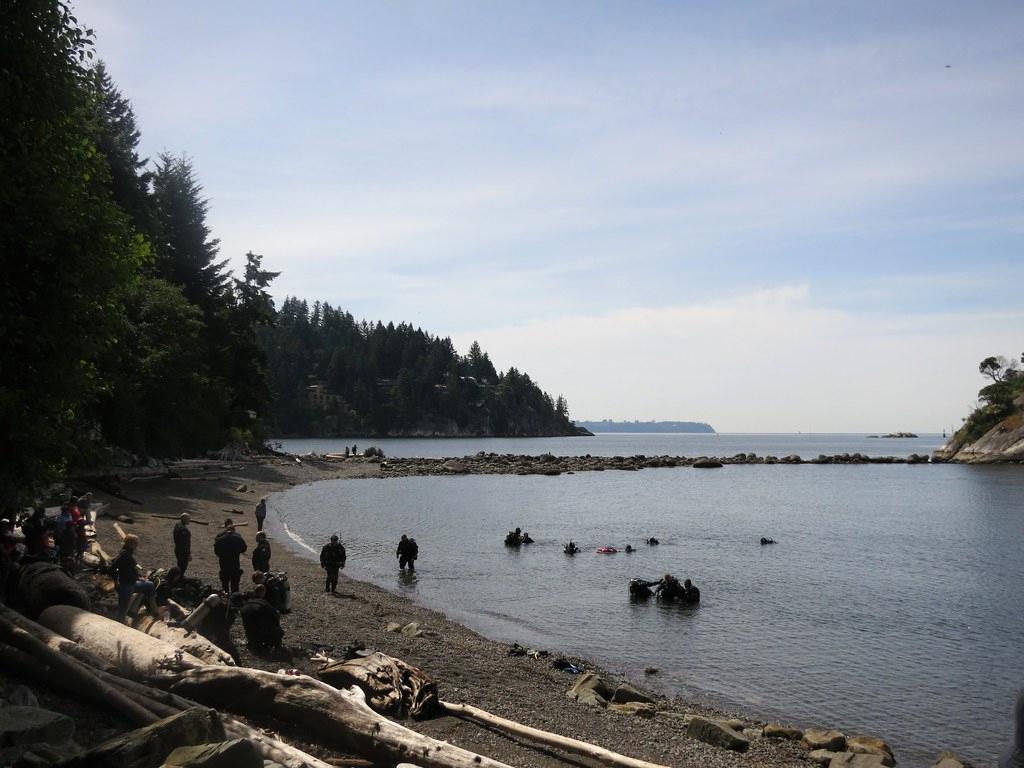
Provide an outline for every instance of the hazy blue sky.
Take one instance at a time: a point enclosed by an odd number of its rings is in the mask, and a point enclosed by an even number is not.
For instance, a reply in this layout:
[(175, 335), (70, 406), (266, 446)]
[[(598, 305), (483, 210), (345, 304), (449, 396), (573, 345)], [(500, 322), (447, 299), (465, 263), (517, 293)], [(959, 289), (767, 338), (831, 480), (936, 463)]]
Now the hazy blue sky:
[(235, 265), (252, 249), (281, 274), (273, 293), (328, 301), (367, 319), (406, 320), (454, 340), (462, 352), (477, 338), (498, 367), (526, 370), (553, 395), (564, 393), (576, 418), (704, 419), (721, 431), (937, 431), (960, 423), (982, 382), (976, 367), (982, 357), (1024, 353), (1024, 3), (966, 2), (539, 3), (439, 2), (384, 3), (132, 2), (76, 2), (79, 19), (97, 31), (97, 51), (136, 110), (148, 156), (164, 150), (190, 155), (211, 203), (210, 224)]

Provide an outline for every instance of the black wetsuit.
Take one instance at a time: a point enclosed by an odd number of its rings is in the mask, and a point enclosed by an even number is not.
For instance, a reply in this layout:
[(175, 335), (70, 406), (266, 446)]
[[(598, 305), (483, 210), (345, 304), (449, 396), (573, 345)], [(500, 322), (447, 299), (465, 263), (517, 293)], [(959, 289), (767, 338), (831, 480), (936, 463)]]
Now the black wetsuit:
[(321, 551), (320, 558), (321, 565), (326, 571), (326, 584), (325, 591), (329, 592), (336, 593), (339, 570), (345, 567), (346, 553), (344, 546), (339, 542), (333, 542), (324, 546)]
[(410, 570), (415, 570), (415, 561), (418, 555), (418, 546), (414, 539), (408, 538), (399, 542), (396, 553), (399, 559), (399, 568), (404, 570), (408, 564)]
[(219, 562), (219, 575), (223, 589), (230, 593), (239, 591), (242, 570), (240, 564), (240, 555), (248, 549), (243, 537), (233, 530), (222, 532), (215, 537), (214, 550)]
[(174, 548), (177, 565), (183, 576), (187, 569), (191, 554), (191, 532), (186, 524), (179, 522), (174, 526), (173, 533)]
[(243, 624), (248, 644), (251, 649), (256, 651), (279, 647), (283, 638), (284, 633), (281, 628), (278, 611), (264, 598), (253, 597), (246, 600), (239, 611)]

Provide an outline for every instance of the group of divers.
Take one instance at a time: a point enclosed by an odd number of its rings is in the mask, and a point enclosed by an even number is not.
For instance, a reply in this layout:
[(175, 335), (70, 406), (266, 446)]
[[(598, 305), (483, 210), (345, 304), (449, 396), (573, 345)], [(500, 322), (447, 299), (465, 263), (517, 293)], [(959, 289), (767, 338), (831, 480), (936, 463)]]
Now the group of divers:
[[(653, 596), (658, 600), (664, 602), (675, 602), (685, 606), (697, 606), (700, 602), (700, 591), (688, 578), (681, 583), (671, 574), (665, 574), (661, 579), (647, 580), (636, 578), (631, 579), (628, 586), (629, 595), (632, 600), (645, 600)], [(514, 531), (509, 531), (504, 540), (505, 546), (517, 548), (534, 542), (529, 533), (517, 527)], [(574, 541), (571, 540), (562, 547), (566, 555), (572, 556), (583, 551)], [(598, 554), (613, 554), (619, 552), (617, 548), (610, 546), (603, 546), (596, 549)], [(660, 542), (656, 537), (650, 537), (644, 541), (648, 546), (657, 546)], [(630, 544), (623, 549), (627, 554), (636, 551)], [(771, 541), (762, 539), (762, 544)]]

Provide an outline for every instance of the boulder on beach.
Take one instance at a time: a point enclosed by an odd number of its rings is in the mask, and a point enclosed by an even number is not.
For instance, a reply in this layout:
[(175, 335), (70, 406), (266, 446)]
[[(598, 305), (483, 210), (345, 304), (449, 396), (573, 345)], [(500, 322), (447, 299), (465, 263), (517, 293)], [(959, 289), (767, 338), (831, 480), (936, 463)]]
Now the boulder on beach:
[(775, 723), (765, 726), (763, 734), (765, 738), (794, 740), (794, 741), (802, 739), (804, 732), (800, 729)]
[(631, 702), (653, 703), (653, 699), (629, 685), (622, 682), (615, 690), (612, 696), (611, 701), (617, 704), (623, 704)]
[(598, 707), (606, 707), (609, 700), (614, 696), (614, 690), (605, 680), (595, 673), (584, 673), (567, 692), (568, 697), (580, 703)]
[(802, 746), (809, 750), (825, 749), (837, 752), (844, 752), (846, 748), (846, 736), (837, 730), (809, 729), (804, 732), (801, 742)]
[(750, 741), (725, 723), (701, 717), (693, 717), (687, 728), (687, 735), (709, 744), (734, 751), (745, 752), (749, 747)]
[(849, 752), (841, 752), (836, 754), (828, 764), (829, 768), (878, 768), (893, 764), (885, 762), (885, 757), (881, 755)]
[(895, 764), (894, 756), (891, 748), (885, 741), (877, 737), (867, 736), (857, 736), (847, 739), (846, 750), (847, 752), (878, 755), (883, 757), (883, 764), (886, 766), (891, 766)]

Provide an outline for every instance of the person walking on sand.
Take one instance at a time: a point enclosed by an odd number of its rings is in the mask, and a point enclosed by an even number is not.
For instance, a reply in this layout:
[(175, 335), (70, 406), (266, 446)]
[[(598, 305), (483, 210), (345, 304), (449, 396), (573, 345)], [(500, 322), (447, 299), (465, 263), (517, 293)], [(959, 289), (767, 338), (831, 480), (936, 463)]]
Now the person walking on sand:
[(325, 592), (336, 593), (337, 589), (337, 583), (340, 569), (344, 568), (346, 560), (346, 552), (344, 546), (340, 543), (337, 535), (332, 535), (329, 543), (322, 548), (320, 555), (321, 566), (326, 572), (326, 583)]
[(418, 555), (418, 546), (415, 539), (408, 537), (403, 533), (397, 548), (396, 555), (398, 557), (400, 569), (404, 570), (408, 564), (410, 572), (415, 570), (415, 561)]
[(224, 591), (231, 593), (238, 592), (242, 573), (239, 556), (247, 550), (247, 546), (243, 538), (235, 530), (233, 521), (229, 518), (224, 521), (222, 532), (215, 537), (214, 551), (219, 561), (219, 576)]
[(262, 497), (258, 503), (255, 510), (255, 516), (257, 524), (257, 531), (259, 532), (263, 531), (264, 523), (267, 512), (266, 497)]
[(271, 548), (265, 532), (261, 531), (256, 534), (256, 544), (252, 556), (252, 564), (255, 571), (259, 571), (265, 574), (270, 571)]
[(188, 513), (181, 513), (178, 524), (177, 522), (173, 529), (173, 535), (174, 549), (177, 566), (181, 574), (184, 575), (191, 559), (191, 532), (189, 528), (190, 516)]

